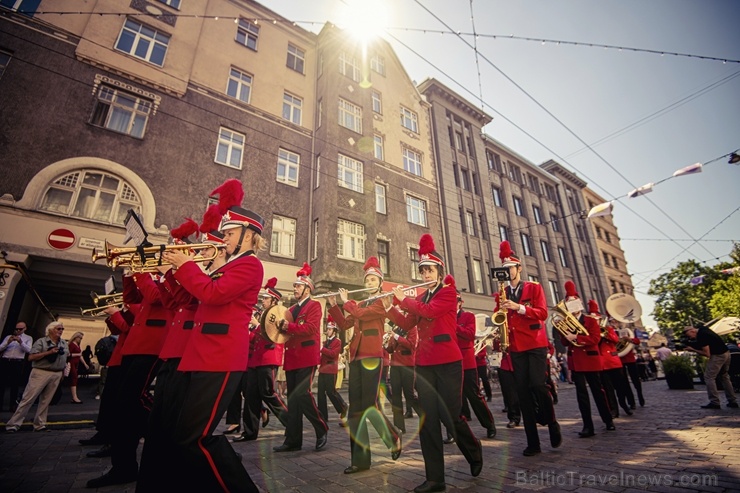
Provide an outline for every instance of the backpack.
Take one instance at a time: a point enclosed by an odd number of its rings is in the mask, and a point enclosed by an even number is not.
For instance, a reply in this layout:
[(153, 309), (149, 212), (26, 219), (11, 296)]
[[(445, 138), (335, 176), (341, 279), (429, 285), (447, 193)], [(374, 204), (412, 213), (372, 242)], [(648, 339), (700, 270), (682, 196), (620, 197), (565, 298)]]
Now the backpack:
[(117, 342), (116, 338), (112, 336), (109, 336), (102, 338), (96, 343), (95, 348), (95, 355), (97, 359), (101, 366), (106, 366), (110, 360)]

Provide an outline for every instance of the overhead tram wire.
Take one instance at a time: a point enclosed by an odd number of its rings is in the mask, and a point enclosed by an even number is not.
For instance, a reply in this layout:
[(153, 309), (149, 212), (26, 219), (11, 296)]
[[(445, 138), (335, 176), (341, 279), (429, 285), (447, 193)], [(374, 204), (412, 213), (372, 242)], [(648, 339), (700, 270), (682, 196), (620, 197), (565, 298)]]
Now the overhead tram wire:
[[(473, 41), (474, 45), (475, 60), (480, 98), (481, 102), (483, 100), (482, 80), (480, 68), (479, 55), (477, 44), (477, 36), (474, 35)], [(473, 9), (473, 0), (469, 0), (470, 14), (471, 23), (474, 34), (475, 34), (476, 30), (475, 25), (475, 19)], [(481, 108), (482, 110), (485, 104), (481, 103)]]

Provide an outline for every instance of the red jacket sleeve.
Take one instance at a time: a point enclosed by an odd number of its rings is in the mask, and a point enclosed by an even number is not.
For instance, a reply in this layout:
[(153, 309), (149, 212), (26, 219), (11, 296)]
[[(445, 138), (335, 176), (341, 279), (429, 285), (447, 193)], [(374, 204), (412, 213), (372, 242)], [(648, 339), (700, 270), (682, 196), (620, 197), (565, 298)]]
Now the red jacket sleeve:
[(143, 298), (134, 280), (133, 276), (123, 276), (123, 291), (122, 293), (123, 301), (128, 304), (139, 304), (142, 302)]
[(264, 273), (262, 263), (253, 255), (229, 269), (229, 276), (218, 277), (218, 270), (212, 277), (203, 272), (196, 262), (186, 262), (175, 272), (175, 277), (192, 295), (203, 303), (211, 305), (227, 305), (238, 297), (243, 295), (243, 290), (240, 286), (253, 285), (258, 278), (261, 286)]
[(320, 333), (321, 320), (322, 316), (321, 307), (320, 303), (309, 301), (299, 314), (299, 318), (303, 317), (303, 323), (291, 322), (287, 324), (286, 333), (291, 334), (313, 334)]
[(457, 321), (457, 334), (459, 338), (466, 340), (474, 340), (476, 332), (476, 325), (475, 316), (470, 312), (463, 311)]

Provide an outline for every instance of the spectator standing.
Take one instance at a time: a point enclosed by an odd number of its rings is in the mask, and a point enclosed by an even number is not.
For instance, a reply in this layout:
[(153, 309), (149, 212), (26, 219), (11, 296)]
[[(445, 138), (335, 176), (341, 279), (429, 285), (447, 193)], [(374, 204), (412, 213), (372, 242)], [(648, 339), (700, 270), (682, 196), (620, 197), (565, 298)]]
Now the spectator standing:
[(10, 387), (9, 406), (10, 412), (16, 411), (19, 392), (22, 386), (26, 356), (30, 353), (33, 341), (31, 337), (25, 334), (27, 327), (26, 323), (22, 321), (17, 321), (13, 334), (7, 336), (0, 344), (0, 410), (2, 410), (3, 400), (6, 387)]
[(660, 348), (656, 351), (656, 358), (662, 362), (670, 356), (671, 356), (672, 352), (668, 347), (666, 347), (665, 343), (661, 343), (661, 344)]
[(78, 373), (79, 365), (82, 364), (85, 368), (90, 369), (86, 362), (82, 358), (81, 343), (84, 334), (81, 332), (76, 332), (69, 341), (70, 356), (69, 360), (70, 364), (69, 380), (72, 397), (71, 403), (76, 404), (82, 404), (82, 402), (77, 395)]
[(720, 400), (716, 380), (718, 376), (722, 379), (722, 383), (728, 402), (727, 407), (738, 408), (738, 402), (728, 373), (730, 365), (730, 352), (720, 336), (703, 324), (698, 328), (691, 326), (683, 327), (684, 334), (695, 341), (685, 349), (709, 358), (704, 372), (709, 404), (700, 407), (707, 409), (720, 409)]
[(82, 351), (82, 359), (85, 363), (87, 365), (87, 369), (88, 373), (91, 372), (93, 365), (92, 359), (93, 355), (93, 352), (90, 345), (87, 345), (85, 349), (85, 350)]

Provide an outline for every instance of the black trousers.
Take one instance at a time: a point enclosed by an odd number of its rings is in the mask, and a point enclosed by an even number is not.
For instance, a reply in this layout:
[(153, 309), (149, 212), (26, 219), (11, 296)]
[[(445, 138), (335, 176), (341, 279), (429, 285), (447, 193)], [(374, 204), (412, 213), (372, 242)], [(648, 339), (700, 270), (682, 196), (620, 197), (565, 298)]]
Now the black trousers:
[(518, 424), (521, 420), (521, 414), (518, 395), (516, 388), (516, 379), (513, 371), (503, 370), (499, 367), (497, 371), (499, 379), (499, 383), (501, 388), (505, 407), (507, 411), (507, 417), (509, 421), (512, 421)]
[(486, 365), (484, 366), (478, 366), (477, 368), (478, 378), (482, 380), (483, 388), (487, 399), (492, 399), (492, 391), (488, 371), (488, 366)]
[(406, 413), (414, 409), (418, 413), (418, 398), (415, 393), (414, 387), (415, 373), (414, 367), (410, 366), (390, 366), (390, 378), (392, 390), (391, 400), (394, 426), (403, 432), (406, 432), (405, 424), (403, 398), (406, 402)]
[[(482, 426), (487, 430), (495, 430), (495, 421), (493, 416), (480, 389), (477, 368), (473, 368), (463, 371), (463, 397), (462, 402), (461, 415), (469, 421), (471, 420), (470, 407)], [(468, 407), (469, 402), (470, 408)]]
[(288, 397), (288, 413), (286, 421), (285, 444), (290, 447), (302, 447), (303, 435), (303, 416), (305, 415), (313, 427), (317, 438), (328, 432), (328, 426), (321, 416), (311, 390), (315, 366), (286, 371), (286, 378)]
[(242, 417), (242, 400), (246, 401), (247, 374), (249, 370), (245, 370), (237, 388), (232, 396), (230, 397), (226, 412), (225, 423), (228, 425), (240, 424)]
[(514, 370), (516, 389), (526, 433), (528, 448), (540, 449), (540, 442), (537, 428), (538, 418), (541, 424), (553, 424), (556, 420), (552, 400), (546, 381), (548, 368), (547, 364), (548, 356), (548, 348), (536, 348), (527, 351), (510, 353)]
[(339, 393), (336, 389), (337, 374), (319, 373), (318, 378), (318, 394), (317, 398), (318, 402), (318, 407), (324, 420), (328, 422), (328, 412), (327, 397), (331, 402), (337, 413), (341, 415), (343, 413), (347, 410), (347, 405)]
[(10, 389), (9, 400), (10, 401), (9, 408), (14, 410), (19, 394), (19, 388), (22, 392), (24, 385), (24, 373), (25, 359), (16, 359), (0, 358), (0, 412), (3, 408), (4, 395), (6, 387)]
[(621, 407), (624, 411), (629, 411), (626, 394), (626, 388), (628, 384), (622, 372), (622, 367), (601, 371), (602, 382), (607, 398), (608, 404), (613, 416), (618, 418), (619, 414), (618, 408)]
[(229, 401), (225, 396), (231, 396), (240, 382), (243, 372), (185, 372), (186, 383), (185, 394), (179, 417), (174, 430), (175, 445), (180, 449), (181, 463), (179, 467), (179, 473), (189, 486), (189, 490), (202, 492), (257, 492), (258, 490), (225, 435), (212, 435), (224, 414)]
[(578, 406), (582, 417), (584, 429), (588, 429), (593, 430), (594, 426), (591, 414), (590, 402), (586, 386), (587, 382), (602, 421), (607, 425), (612, 424), (613, 421), (610, 409), (607, 402), (606, 395), (602, 386), (600, 372), (589, 372), (571, 371), (576, 388)]
[(475, 437), (467, 422), (460, 417), (462, 398), (462, 384), (463, 380), (462, 361), (444, 364), (416, 367), (416, 386), (419, 398), (420, 415), (419, 419), (421, 426), (419, 434), (421, 447), (425, 465), (426, 481), (445, 482), (444, 454), (441, 425), (454, 432), (455, 443), (470, 464), (482, 462), (482, 449), (480, 441)]
[(131, 355), (123, 357), (121, 366), (122, 372), (122, 378), (117, 392), (115, 425), (111, 428), (113, 432), (111, 439), (112, 451), (111, 462), (115, 471), (124, 475), (137, 473), (138, 467), (136, 452), (140, 440), (146, 433), (150, 414), (153, 404), (153, 400), (149, 391), (149, 387), (158, 371), (161, 362), (156, 355)]
[(120, 366), (109, 367), (107, 371), (106, 382), (100, 397), (100, 403), (98, 415), (96, 422), (96, 430), (109, 444), (111, 439), (117, 425), (116, 420), (116, 401), (122, 377), (122, 367)]
[[(643, 395), (641, 382), (638, 370), (637, 363), (623, 363), (623, 374), (626, 382), (627, 374), (636, 391), (640, 405), (643, 406), (645, 401)], [(626, 397), (628, 402), (631, 407), (635, 407), (635, 400), (634, 395), (629, 385), (626, 385)]]
[(378, 399), (380, 383), (382, 375), (382, 358), (365, 358), (365, 359), (351, 361), (349, 368), (348, 395), (349, 400), (348, 419), (348, 427), (350, 432), (351, 464), (362, 469), (368, 469), (371, 464), (371, 456), (367, 420), (372, 424), (387, 448), (391, 449), (398, 437), (397, 431), (390, 421), (382, 412), (378, 406)]
[[(256, 380), (258, 395), (254, 395), (250, 384), (248, 394), (250, 402), (255, 399), (258, 399), (265, 404), (276, 418), (285, 426), (287, 426), (287, 406), (275, 391), (275, 377), (277, 373), (278, 367), (274, 365), (261, 366), (256, 368), (253, 377)], [(257, 407), (250, 407), (254, 412), (257, 411)], [(249, 384), (253, 381), (249, 379)]]

